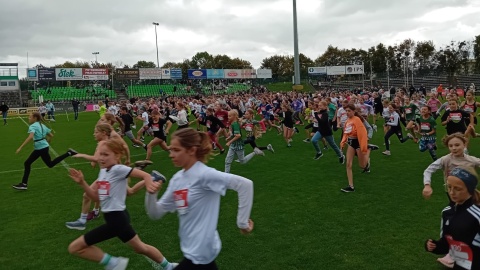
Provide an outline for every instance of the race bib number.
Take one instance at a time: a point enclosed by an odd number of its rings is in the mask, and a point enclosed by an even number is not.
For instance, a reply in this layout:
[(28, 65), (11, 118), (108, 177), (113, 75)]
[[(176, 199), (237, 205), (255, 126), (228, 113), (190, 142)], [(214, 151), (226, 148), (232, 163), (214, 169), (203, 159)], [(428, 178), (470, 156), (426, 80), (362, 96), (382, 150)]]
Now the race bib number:
[(462, 114), (460, 113), (450, 113), (450, 116), (449, 114), (451, 121), (454, 121), (452, 122), (456, 123), (460, 122), (462, 118)]
[(410, 108), (406, 108), (405, 111), (406, 114), (411, 114), (412, 113), (412, 109)]
[(345, 127), (344, 133), (348, 134), (351, 133), (353, 128), (352, 125), (349, 125)]
[(104, 200), (110, 196), (110, 183), (107, 181), (97, 181), (98, 191), (99, 198), (100, 200)]
[(452, 258), (454, 259), (456, 264), (466, 269), (471, 269), (472, 265), (473, 257), (473, 253), (471, 249), (467, 244), (460, 241), (457, 241), (453, 239), (450, 235), (447, 235), (446, 238), (449, 244), (449, 249), (450, 249), (449, 253)]
[(152, 131), (159, 131), (160, 129), (159, 130), (159, 125), (157, 124), (153, 124), (152, 127)]
[(252, 125), (249, 124), (245, 126), (245, 130), (250, 132), (250, 131), (254, 130), (253, 129)]
[(178, 190), (174, 191), (174, 201), (176, 206), (177, 212), (181, 215), (188, 213), (188, 189), (184, 189), (182, 190)]
[(211, 122), (209, 121), (206, 122), (206, 127), (209, 128), (211, 127)]
[(428, 123), (422, 123), (421, 126), (421, 130), (425, 131), (429, 131), (430, 129), (430, 124)]
[(470, 113), (474, 112), (473, 105), (471, 105), (465, 104), (464, 109), (464, 111)]
[(221, 121), (225, 120), (224, 119), (224, 117), (222, 116), (218, 116), (218, 119)]

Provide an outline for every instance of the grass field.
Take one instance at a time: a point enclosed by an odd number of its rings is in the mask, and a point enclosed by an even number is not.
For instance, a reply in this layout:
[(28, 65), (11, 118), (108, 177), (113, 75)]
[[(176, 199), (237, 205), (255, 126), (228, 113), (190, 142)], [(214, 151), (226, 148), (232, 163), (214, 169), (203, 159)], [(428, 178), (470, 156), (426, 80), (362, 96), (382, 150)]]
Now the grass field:
[[(232, 172), (254, 180), (255, 196), (252, 217), (255, 223), (254, 232), (248, 236), (241, 235), (236, 227), (237, 195), (231, 191), (223, 198), (218, 229), (222, 240), (223, 248), (217, 260), (220, 269), (443, 269), (435, 260), (435, 256), (424, 251), (424, 241), (428, 238), (438, 238), (441, 211), (447, 203), (441, 173), (437, 171), (433, 180), (434, 195), (427, 201), (421, 196), (423, 171), (432, 161), (427, 153), (420, 153), (417, 145), (410, 141), (403, 145), (392, 136), (391, 157), (383, 156), (380, 150), (372, 153), (371, 174), (361, 174), (355, 159), (354, 164), (355, 193), (346, 194), (339, 191), (347, 185), (345, 166), (340, 164), (332, 150), (326, 151), (320, 160), (313, 160), (315, 153), (311, 144), (303, 143), (303, 130), (294, 138), (293, 147), (288, 149), (280, 136), (271, 131), (258, 141), (259, 145), (273, 144), (276, 154), (267, 152), (265, 157), (257, 156), (246, 165), (232, 164)], [(28, 145), (16, 156), (15, 151), (27, 136), (27, 126), (20, 118), (11, 118), (8, 126), (0, 126), (1, 153), (0, 172), (0, 269), (101, 269), (100, 265), (71, 256), (67, 251), (68, 244), (83, 233), (67, 229), (63, 223), (79, 218), (82, 195), (82, 189), (68, 177), (66, 168), (60, 164), (49, 170), (40, 159), (34, 163), (27, 191), (15, 191), (10, 186), (21, 181), (24, 163), (34, 146)], [(127, 207), (130, 213), (133, 227), (144, 241), (159, 248), (170, 261), (179, 261), (182, 257), (177, 234), (178, 220), (175, 214), (169, 214), (159, 221), (149, 220), (144, 209), (144, 191), (127, 199)], [(70, 147), (85, 153), (93, 153), (95, 146), (93, 129), (98, 116), (93, 113), (81, 113), (79, 121), (67, 121), (65, 115), (57, 115), (57, 122), (51, 124), (55, 131), (51, 146), (59, 155)], [(115, 238), (99, 245), (108, 253), (130, 258), (129, 269), (150, 269), (146, 260)], [(164, 151), (153, 155), (153, 168), (170, 177), (177, 171)], [(81, 169), (91, 182), (99, 172), (83, 160), (69, 158), (65, 161), (73, 168)], [(224, 156), (219, 155), (209, 162), (210, 166), (224, 170)], [(132, 161), (144, 159), (145, 150), (131, 147)], [(374, 134), (373, 143), (382, 146), (383, 131)], [(474, 139), (469, 150), (472, 155), (479, 155), (478, 143)], [(88, 223), (87, 231), (103, 223), (101, 218)], [(438, 156), (446, 155), (447, 149), (439, 143)], [(445, 134), (443, 127), (439, 127), (438, 138)]]

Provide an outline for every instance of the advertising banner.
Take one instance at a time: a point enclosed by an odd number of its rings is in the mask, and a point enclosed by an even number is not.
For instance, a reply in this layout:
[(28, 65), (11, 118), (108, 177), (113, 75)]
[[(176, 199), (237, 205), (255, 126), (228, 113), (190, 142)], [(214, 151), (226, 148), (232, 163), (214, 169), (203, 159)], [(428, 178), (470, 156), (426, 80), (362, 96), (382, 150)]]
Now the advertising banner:
[(38, 74), (37, 69), (29, 68), (27, 70), (27, 80), (30, 81), (38, 81)]
[(148, 79), (154, 79), (158, 80), (162, 78), (162, 73), (161, 69), (157, 68), (139, 68), (139, 79), (143, 79), (141, 80)]
[(178, 68), (173, 68), (171, 69), (170, 70), (170, 75), (171, 79), (182, 79), (183, 75), (182, 77), (182, 69)]
[(224, 70), (222, 69), (207, 69), (207, 78), (210, 79), (223, 79), (224, 77)]
[(308, 74), (311, 75), (323, 75), (327, 74), (327, 70), (326, 67), (308, 67)]
[(327, 75), (344, 75), (345, 73), (345, 66), (327, 66)]
[(86, 111), (99, 111), (99, 107), (98, 104), (87, 104), (86, 107)]
[(347, 65), (346, 68), (346, 74), (364, 74), (364, 65)]
[(108, 69), (90, 69), (84, 68), (83, 71), (83, 79), (86, 80), (108, 80)]
[(139, 69), (130, 69), (126, 68), (124, 69), (116, 69), (116, 73), (115, 78), (117, 80), (138, 80), (139, 78)]
[(38, 72), (38, 80), (41, 81), (55, 81), (55, 68), (42, 68), (37, 70)]
[(161, 73), (162, 79), (171, 79), (171, 76), (170, 69), (166, 68), (162, 69), (161, 68)]
[(257, 78), (261, 79), (265, 79), (272, 78), (272, 70), (270, 69), (257, 69), (256, 76)]
[(243, 69), (241, 74), (242, 78), (249, 79), (256, 78), (256, 70), (254, 69)]
[(241, 79), (242, 77), (242, 69), (225, 69), (224, 72), (224, 78), (229, 79)]
[(207, 77), (207, 73), (206, 69), (188, 69), (188, 78), (191, 79), (206, 79)]
[(56, 68), (55, 70), (56, 80), (59, 81), (81, 80), (83, 80), (82, 68)]

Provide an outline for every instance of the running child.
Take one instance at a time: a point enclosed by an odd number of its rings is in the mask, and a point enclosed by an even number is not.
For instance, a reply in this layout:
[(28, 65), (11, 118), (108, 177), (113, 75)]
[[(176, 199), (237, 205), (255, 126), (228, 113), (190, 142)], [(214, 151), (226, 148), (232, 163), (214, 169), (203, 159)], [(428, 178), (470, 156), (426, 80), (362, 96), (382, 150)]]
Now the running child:
[[(78, 238), (71, 243), (68, 248), (69, 253), (80, 257), (84, 259), (96, 262), (102, 265), (107, 269), (126, 269), (128, 264), (129, 258), (116, 257), (109, 255), (96, 246), (96, 244), (117, 237), (123, 242), (128, 244), (136, 253), (145, 255), (156, 269), (170, 270), (174, 268), (174, 264), (168, 262), (159, 250), (142, 242), (130, 223), (130, 218), (125, 205), (127, 185), (127, 178), (130, 177), (140, 178), (144, 181), (152, 181), (152, 177), (147, 173), (140, 170), (131, 168), (120, 164), (120, 160), (125, 153), (122, 144), (117, 140), (108, 139), (99, 146), (99, 161), (101, 169), (98, 176), (97, 185), (93, 188), (88, 185), (85, 180), (83, 174), (80, 170), (70, 169), (70, 177), (83, 188), (85, 192), (92, 200), (100, 202), (105, 223)], [(159, 189), (161, 184), (157, 182)]]

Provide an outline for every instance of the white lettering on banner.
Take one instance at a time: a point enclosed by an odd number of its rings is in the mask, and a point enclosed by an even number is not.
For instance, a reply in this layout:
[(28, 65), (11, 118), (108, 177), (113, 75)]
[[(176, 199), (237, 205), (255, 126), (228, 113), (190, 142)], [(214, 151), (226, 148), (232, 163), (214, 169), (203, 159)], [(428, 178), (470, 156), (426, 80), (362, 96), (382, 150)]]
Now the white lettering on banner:
[(168, 69), (161, 69), (161, 78), (164, 79), (171, 79), (170, 70), (171, 69), (166, 68)]
[(313, 75), (318, 75), (327, 74), (327, 68), (325, 67), (309, 67), (308, 70), (308, 74)]

